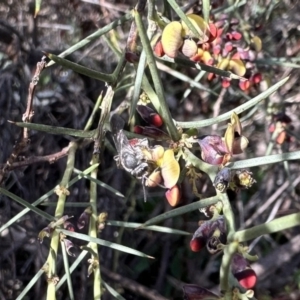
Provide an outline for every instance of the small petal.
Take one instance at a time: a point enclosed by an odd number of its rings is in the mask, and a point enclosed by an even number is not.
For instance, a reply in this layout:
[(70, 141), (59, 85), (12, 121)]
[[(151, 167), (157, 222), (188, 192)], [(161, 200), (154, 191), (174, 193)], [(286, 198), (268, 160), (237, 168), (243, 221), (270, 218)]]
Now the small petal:
[(247, 147), (249, 143), (249, 140), (244, 136), (240, 136), (242, 137), (235, 138), (234, 143), (233, 141), (232, 153), (235, 154), (240, 154), (244, 152), (244, 151)]
[(63, 224), (64, 229), (74, 232), (75, 232), (75, 228), (73, 224), (71, 222), (67, 221)]
[(226, 147), (227, 152), (229, 153), (233, 153), (233, 147), (235, 136), (235, 131), (234, 127), (230, 122), (227, 126), (226, 132), (225, 133), (224, 140)]
[(162, 179), (161, 172), (158, 168), (157, 170), (155, 170), (150, 174), (146, 180), (145, 185), (149, 187), (154, 187), (162, 183)]
[(244, 76), (246, 72), (246, 68), (243, 62), (239, 59), (231, 59), (229, 65), (229, 70), (232, 70), (236, 75), (240, 76)]
[(234, 275), (238, 281), (241, 286), (246, 289), (252, 289), (256, 284), (257, 280), (257, 276), (254, 270), (250, 268), (248, 268), (238, 273), (235, 273)]
[[(198, 15), (194, 14), (187, 14), (186, 16), (193, 25), (197, 31), (200, 37), (203, 41), (204, 42), (208, 40), (208, 38), (205, 34), (210, 31), (209, 30), (207, 23), (205, 22), (203, 18)], [(185, 22), (182, 22), (183, 34), (184, 37), (195, 38), (197, 38), (186, 24)]]
[(167, 199), (169, 204), (173, 207), (174, 207), (180, 203), (181, 197), (181, 193), (179, 188), (178, 185), (175, 185), (165, 193), (165, 195)]
[(85, 209), (83, 213), (82, 213), (78, 219), (77, 224), (78, 229), (82, 229), (88, 224), (90, 216), (91, 216), (92, 212), (92, 211), (91, 207), (89, 207)]
[(250, 87), (250, 81), (248, 80), (240, 80), (239, 82), (239, 86), (242, 91), (247, 91)]
[(169, 56), (169, 57), (174, 58), (176, 57), (179, 49), (182, 45), (183, 44), (182, 31), (182, 26), (180, 22), (176, 21), (169, 23), (164, 29), (162, 35), (161, 41), (164, 53)]
[(189, 58), (195, 56), (196, 54), (198, 49), (197, 45), (194, 40), (186, 39), (183, 44), (181, 50), (182, 54)]
[(197, 140), (201, 148), (201, 156), (202, 160), (210, 164), (215, 165), (220, 165), (223, 161), (224, 156), (227, 152), (227, 150), (224, 142), (220, 136), (214, 135), (209, 135), (202, 138), (201, 138)]
[(163, 160), (161, 166), (161, 171), (164, 182), (165, 187), (170, 188), (174, 187), (174, 186), (177, 182), (179, 178), (180, 172), (180, 167), (178, 162), (175, 158), (173, 149), (169, 149), (164, 152)]
[(160, 57), (164, 56), (165, 53), (164, 52), (163, 47), (161, 41), (162, 40), (159, 40), (154, 47), (154, 52), (156, 56)]
[(251, 45), (253, 49), (257, 52), (260, 52), (262, 49), (262, 43), (261, 39), (257, 36), (254, 36), (251, 40)]
[(63, 240), (66, 250), (67, 254), (70, 256), (75, 257), (76, 255), (69, 250), (74, 247), (74, 244), (69, 240), (65, 238)]
[(48, 226), (41, 230), (38, 235), (38, 241), (39, 239), (40, 243), (43, 243), (43, 239), (46, 237), (48, 237), (49, 238), (53, 232), (54, 230), (54, 229)]

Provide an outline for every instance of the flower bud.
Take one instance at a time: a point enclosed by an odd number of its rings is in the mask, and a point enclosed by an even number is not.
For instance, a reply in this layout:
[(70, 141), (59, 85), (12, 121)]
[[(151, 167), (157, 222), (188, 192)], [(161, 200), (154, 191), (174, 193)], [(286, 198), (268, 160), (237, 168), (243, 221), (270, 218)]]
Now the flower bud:
[(229, 168), (225, 167), (219, 171), (216, 176), (213, 184), (215, 188), (221, 192), (222, 193), (224, 193), (227, 189), (231, 180), (231, 171)]
[(241, 286), (246, 289), (252, 289), (256, 284), (257, 280), (257, 276), (254, 270), (250, 268), (248, 268), (240, 272), (234, 274), (234, 276), (238, 281)]
[(78, 229), (80, 230), (82, 229), (88, 224), (90, 216), (91, 216), (92, 212), (92, 209), (89, 205), (89, 208), (88, 206), (80, 216), (78, 219), (77, 224)]

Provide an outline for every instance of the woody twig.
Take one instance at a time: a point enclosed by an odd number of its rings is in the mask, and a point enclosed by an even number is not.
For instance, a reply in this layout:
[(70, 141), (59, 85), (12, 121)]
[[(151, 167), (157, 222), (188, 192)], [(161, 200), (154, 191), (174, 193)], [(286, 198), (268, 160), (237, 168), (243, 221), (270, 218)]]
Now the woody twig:
[[(26, 110), (22, 117), (22, 121), (29, 123), (32, 119), (34, 115), (33, 104), (33, 97), (36, 86), (38, 83), (40, 75), (42, 71), (46, 66), (46, 56), (43, 56), (40, 62), (37, 63), (37, 67), (34, 75), (29, 85), (29, 89), (28, 93)], [(20, 154), (30, 142), (29, 137), (29, 129), (25, 128), (23, 130), (23, 135), (20, 141), (16, 143), (11, 154), (8, 159), (5, 165), (0, 170), (0, 184), (1, 184), (10, 170), (13, 165), (16, 165), (15, 162)]]

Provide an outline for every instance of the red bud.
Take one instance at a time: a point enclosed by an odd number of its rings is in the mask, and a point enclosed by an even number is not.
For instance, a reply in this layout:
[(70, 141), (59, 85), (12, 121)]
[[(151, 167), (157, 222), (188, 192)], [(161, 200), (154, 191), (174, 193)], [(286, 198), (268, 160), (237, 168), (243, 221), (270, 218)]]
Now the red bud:
[(139, 134), (143, 134), (143, 130), (144, 131), (142, 126), (136, 126), (138, 125), (134, 126), (134, 133)]
[(151, 125), (155, 126), (156, 127), (161, 127), (163, 125), (163, 121), (160, 115), (156, 113), (155, 113), (150, 116), (151, 120)]
[(161, 40), (157, 42), (154, 48), (154, 52), (156, 56), (161, 57), (165, 54), (163, 50), (163, 49), (162, 45)]
[(249, 268), (234, 274), (235, 277), (238, 281), (240, 285), (246, 289), (252, 289), (255, 285), (257, 280), (257, 276), (253, 269)]
[(239, 85), (240, 89), (244, 91), (248, 90), (250, 86), (250, 81), (248, 80), (244, 81), (240, 80)]
[(203, 248), (205, 247), (206, 243), (205, 239), (202, 237), (200, 236), (195, 238), (190, 241), (190, 247), (193, 252), (198, 252)]

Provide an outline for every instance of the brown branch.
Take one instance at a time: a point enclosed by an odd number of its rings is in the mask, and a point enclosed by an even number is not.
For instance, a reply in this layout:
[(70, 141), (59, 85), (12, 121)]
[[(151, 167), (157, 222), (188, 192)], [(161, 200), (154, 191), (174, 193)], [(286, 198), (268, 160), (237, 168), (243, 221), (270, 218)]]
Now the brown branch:
[[(64, 157), (67, 156), (68, 152), (70, 147), (69, 146), (62, 149), (62, 150), (53, 154), (48, 155), (44, 156), (34, 156), (23, 159), (25, 160), (20, 161), (16, 161), (11, 164), (9, 168), (9, 170), (11, 170), (30, 165), (36, 163), (44, 162), (48, 162), (51, 164)], [(0, 164), (0, 168), (6, 167), (5, 166), (5, 164), (1, 165)]]
[(148, 299), (153, 300), (166, 300), (168, 299), (162, 296), (156, 291), (148, 288), (130, 279), (124, 277), (105, 268), (105, 267), (101, 266), (101, 272), (111, 279), (118, 282), (121, 285), (125, 288)]
[[(38, 84), (39, 78), (41, 72), (46, 66), (46, 56), (43, 56), (40, 62), (37, 63), (37, 67), (34, 75), (29, 85), (28, 95), (27, 100), (27, 107), (25, 112), (22, 117), (23, 122), (31, 122), (32, 118), (34, 114), (33, 107), (33, 97), (36, 85)], [(29, 138), (29, 129), (24, 127), (23, 132), (23, 136), (20, 142), (16, 143), (11, 154), (6, 163), (0, 170), (0, 184), (1, 184), (9, 171), (12, 165), (14, 165), (17, 158), (22, 151), (26, 148), (30, 141)]]

